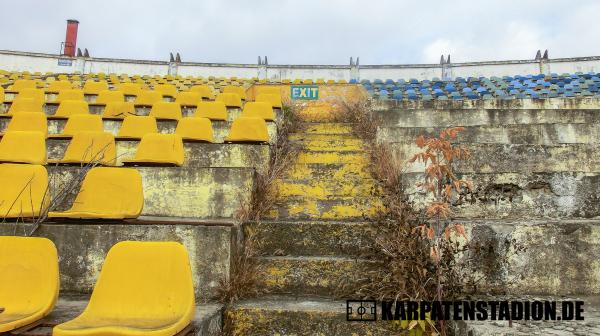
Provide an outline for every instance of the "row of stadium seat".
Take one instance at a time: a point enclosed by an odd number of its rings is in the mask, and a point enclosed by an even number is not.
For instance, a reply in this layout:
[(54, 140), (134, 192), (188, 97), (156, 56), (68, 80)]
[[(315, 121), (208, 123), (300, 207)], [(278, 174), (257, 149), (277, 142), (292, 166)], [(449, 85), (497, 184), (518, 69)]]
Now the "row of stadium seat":
[[(260, 94), (256, 102), (249, 102), (244, 104), (230, 101), (236, 99), (236, 97), (230, 100), (226, 99), (212, 102), (197, 102), (193, 107), (190, 102), (186, 107), (195, 108), (194, 116), (199, 117), (204, 117), (214, 120), (226, 120), (228, 115), (227, 107), (238, 108), (244, 106), (243, 113), (246, 114), (264, 115), (266, 120), (273, 120), (274, 116), (273, 105), (279, 101), (278, 105), (281, 107), (280, 99), (276, 96), (272, 94)], [(57, 108), (54, 113), (46, 116), (51, 119), (65, 119), (73, 115), (90, 114), (90, 104), (82, 100), (64, 100), (59, 103)], [(161, 120), (178, 120), (182, 118), (182, 103), (159, 101), (152, 104), (149, 115)], [(110, 101), (105, 103), (102, 114), (102, 118), (107, 119), (122, 119), (130, 115), (136, 115), (136, 106), (134, 102), (114, 101)], [(43, 103), (31, 98), (18, 98), (13, 101), (5, 114), (0, 114), (0, 117), (8, 117), (22, 113), (44, 113), (44, 108)]]
[[(167, 336), (175, 335), (188, 327), (194, 318), (196, 309), (192, 273), (188, 253), (184, 246), (175, 242), (144, 242), (124, 241), (116, 244), (109, 250), (86, 308), (78, 317), (54, 326), (52, 336), (92, 335), (144, 335)], [(53, 311), (59, 297), (60, 279), (57, 249), (53, 242), (45, 238), (0, 236), (0, 296), (2, 300), (0, 324), (0, 333), (31, 327)]]
[[(123, 125), (119, 131), (118, 138), (122, 140), (141, 140), (134, 160), (124, 160), (125, 163), (172, 165), (180, 166), (184, 163), (183, 140), (191, 141), (214, 142), (214, 137), (210, 120), (206, 118), (184, 118), (179, 121), (174, 134), (159, 134), (154, 117), (132, 116), (125, 118)], [(101, 163), (107, 165), (115, 165), (116, 159), (115, 135), (104, 131), (100, 117), (91, 115), (75, 115), (70, 118), (62, 133), (52, 136), (56, 138), (72, 138), (63, 159), (57, 163), (90, 163), (101, 157)], [(17, 119), (21, 129), (26, 128), (28, 130), (14, 130), (17, 126), (11, 128), (10, 123), (8, 132), (4, 133), (0, 142), (0, 162), (8, 162), (38, 164), (56, 163), (47, 161), (45, 123), (37, 121), (35, 126), (42, 130), (31, 130), (35, 124), (24, 121), (22, 125), (21, 120), (36, 120), (30, 112), (25, 118)], [(264, 143), (269, 141), (268, 129), (264, 119), (256, 117), (242, 117), (235, 118), (225, 142)]]
[(466, 79), (459, 77), (451, 81), (444, 81), (437, 79), (420, 81), (415, 79), (407, 80), (376, 80), (372, 82), (368, 80), (360, 81), (368, 93), (380, 99), (413, 100), (439, 100), (494, 99), (517, 99), (530, 98), (535, 99), (554, 98), (593, 97), (600, 98), (600, 74), (589, 72), (591, 73), (537, 75), (494, 77), (489, 78), (483, 77), (470, 77)]

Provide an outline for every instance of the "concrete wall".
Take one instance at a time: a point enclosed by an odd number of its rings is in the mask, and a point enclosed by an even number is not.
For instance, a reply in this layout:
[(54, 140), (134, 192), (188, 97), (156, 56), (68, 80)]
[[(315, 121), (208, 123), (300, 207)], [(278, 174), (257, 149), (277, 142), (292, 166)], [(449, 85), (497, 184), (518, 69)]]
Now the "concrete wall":
[[(0, 51), (0, 69), (15, 71), (69, 73), (78, 72), (87, 73), (91, 72), (120, 73), (147, 75), (155, 75), (178, 74), (184, 76), (217, 76), (230, 77), (234, 76), (246, 78), (255, 77), (275, 79), (317, 78), (334, 79), (393, 79), (410, 78), (423, 79), (442, 78), (442, 67), (438, 64), (378, 65), (365, 65), (354, 67), (347, 65), (275, 65), (261, 66), (254, 64), (194, 63), (193, 62), (171, 63), (164, 61), (155, 61), (95, 58), (71, 58), (48, 54), (11, 51)], [(453, 77), (484, 76), (496, 76), (524, 74), (579, 72), (600, 71), (600, 56), (554, 59), (541, 62), (533, 60), (518, 60), (458, 63), (449, 64), (449, 72)], [(59, 59), (70, 60), (72, 64), (64, 66), (58, 65)]]

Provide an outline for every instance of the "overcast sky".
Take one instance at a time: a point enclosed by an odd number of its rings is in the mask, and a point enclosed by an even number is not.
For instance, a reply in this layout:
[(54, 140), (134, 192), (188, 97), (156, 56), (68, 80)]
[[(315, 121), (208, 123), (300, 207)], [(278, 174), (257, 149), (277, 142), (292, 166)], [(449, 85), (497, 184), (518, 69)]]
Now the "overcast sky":
[(66, 19), (72, 18), (80, 21), (77, 47), (88, 48), (92, 57), (102, 57), (168, 60), (169, 51), (180, 52), (183, 61), (255, 63), (258, 55), (267, 55), (271, 64), (348, 64), (350, 56), (360, 56), (361, 64), (437, 63), (441, 54), (452, 54), (452, 62), (491, 60), (532, 59), (537, 49), (549, 49), (550, 58), (600, 55), (600, 0), (522, 0), (438, 1), (416, 0), (183, 0), (166, 1), (146, 0), (108, 0), (96, 1), (74, 0), (19, 0), (2, 2), (0, 49), (57, 53), (65, 36)]

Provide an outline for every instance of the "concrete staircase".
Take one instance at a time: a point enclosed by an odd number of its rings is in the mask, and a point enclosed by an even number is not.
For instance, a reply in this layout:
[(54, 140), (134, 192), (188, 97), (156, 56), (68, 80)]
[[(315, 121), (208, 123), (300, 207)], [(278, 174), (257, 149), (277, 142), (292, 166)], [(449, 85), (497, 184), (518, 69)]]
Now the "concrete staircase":
[[(234, 335), (376, 335), (375, 329), (384, 330), (380, 323), (346, 322), (346, 300), (336, 300), (336, 293), (341, 285), (355, 286), (360, 278), (361, 269), (368, 266), (368, 262), (359, 258), (359, 250), (362, 242), (366, 240), (372, 228), (367, 219), (381, 207), (376, 184), (368, 170), (369, 160), (362, 141), (351, 134), (350, 124), (322, 121), (309, 123), (303, 132), (291, 135), (290, 139), (301, 144), (302, 150), (293, 167), (277, 184), (281, 199), (266, 221), (246, 224), (245, 229), (253, 231), (260, 244), (258, 286), (269, 295), (257, 299), (240, 302), (226, 313), (227, 322), (231, 324)], [(310, 109), (310, 117), (314, 115), (314, 109)]]

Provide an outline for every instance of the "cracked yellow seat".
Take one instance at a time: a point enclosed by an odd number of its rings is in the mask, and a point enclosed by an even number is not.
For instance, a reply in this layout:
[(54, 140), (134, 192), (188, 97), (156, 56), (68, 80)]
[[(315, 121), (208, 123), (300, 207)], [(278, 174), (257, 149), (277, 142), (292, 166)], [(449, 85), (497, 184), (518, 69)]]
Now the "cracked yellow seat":
[(53, 336), (114, 336), (118, 335), (129, 336), (168, 336), (175, 335), (187, 327), (194, 318), (195, 308), (195, 300), (191, 269), (187, 251), (183, 245), (175, 242), (140, 242), (124, 241), (114, 245), (108, 253), (88, 304), (82, 314), (72, 320), (56, 326), (53, 330)]
[(241, 99), (246, 100), (246, 90), (242, 87), (240, 86), (228, 85), (223, 88), (223, 93), (234, 93), (239, 95)]
[(107, 132), (89, 131), (82, 131), (74, 134), (61, 160), (49, 160), (49, 163), (78, 164), (96, 163), (106, 166), (112, 166), (116, 165), (116, 146), (113, 134)]
[[(46, 138), (47, 134), (47, 119), (45, 113), (31, 112), (23, 112), (13, 115), (7, 127), (5, 132), (18, 131), (37, 131), (43, 133)], [(4, 134), (0, 134), (1, 137)]]
[(89, 107), (87, 102), (82, 100), (65, 100), (61, 101), (54, 115), (47, 116), (51, 119), (64, 119), (68, 118), (73, 115), (79, 115), (83, 114), (85, 115), (89, 114)]
[[(38, 217), (41, 211), (49, 204), (50, 198), (47, 193), (48, 183), (48, 175), (45, 167), (41, 165), (4, 163), (0, 165), (0, 197), (0, 217), (7, 218), (27, 218)], [(0, 320), (2, 319), (0, 314)]]
[(110, 89), (109, 88), (108, 83), (104, 80), (97, 81), (91, 80), (87, 80), (83, 86), (83, 90), (85, 94), (89, 94), (98, 95), (101, 91)]
[(264, 102), (269, 103), (271, 104), (273, 108), (282, 108), (281, 95), (272, 93), (262, 93), (257, 95), (255, 101), (258, 102)]
[(217, 101), (209, 102), (204, 102), (198, 103), (194, 116), (195, 117), (203, 118), (207, 118), (213, 120), (227, 120), (228, 112), (225, 103), (221, 101)]
[(229, 142), (268, 142), (269, 138), (267, 126), (265, 120), (261, 118), (239, 117), (233, 121), (228, 135), (225, 140)]
[(163, 98), (161, 92), (152, 90), (142, 90), (137, 96), (134, 102), (135, 106), (151, 106), (155, 103), (158, 102), (163, 101)]
[(124, 102), (125, 100), (123, 92), (119, 90), (103, 90), (98, 93), (98, 94), (97, 98), (93, 104), (104, 105), (111, 102)]
[(71, 209), (61, 212), (49, 212), (49, 217), (54, 218), (79, 218), (102, 219), (113, 219), (136, 218), (140, 215), (143, 207), (144, 200), (141, 175), (137, 170), (128, 168), (102, 167), (95, 167), (88, 171), (82, 183), (81, 188), (73, 203)]
[(13, 100), (8, 111), (6, 115), (13, 115), (22, 112), (33, 112), (42, 113), (44, 112), (43, 107), (44, 103), (38, 100), (33, 99), (29, 98), (17, 98)]
[(270, 103), (260, 102), (247, 102), (244, 106), (242, 114), (243, 117), (254, 117), (261, 118), (268, 121), (272, 121), (275, 120), (275, 114), (272, 107)]
[(158, 84), (154, 86), (154, 90), (160, 92), (162, 96), (176, 97), (178, 92), (176, 86), (171, 84)]
[(130, 101), (125, 102), (111, 102), (107, 103), (102, 114), (102, 119), (123, 119), (127, 116), (131, 115), (135, 116), (136, 114), (134, 103)]
[(12, 131), (4, 134), (4, 135), (0, 141), (0, 162), (20, 163), (41, 164), (46, 164), (47, 159), (46, 152), (45, 136), (44, 133), (36, 131)]
[(178, 120), (182, 118), (181, 105), (176, 102), (168, 102), (163, 101), (154, 103), (152, 107), (149, 115), (156, 118), (158, 120)]
[(180, 104), (182, 106), (187, 106), (196, 107), (198, 103), (202, 101), (202, 96), (200, 92), (191, 91), (187, 91), (185, 92), (179, 92), (176, 98), (175, 102)]
[(239, 95), (234, 93), (221, 93), (217, 95), (216, 100), (217, 101), (222, 101), (228, 107), (236, 107), (240, 108), (242, 106), (242, 102), (241, 99)]
[(143, 136), (137, 148), (136, 153), (133, 159), (127, 159), (122, 161), (124, 165), (153, 165), (182, 166), (184, 162), (184, 151), (182, 137), (177, 134), (162, 134), (155, 133), (151, 134), (147, 134)]
[(0, 315), (0, 333), (7, 332), (33, 323), (48, 315), (54, 307), (59, 293), (59, 274), (57, 250), (53, 242), (45, 238), (26, 237), (0, 236), (0, 306), (5, 309)]
[(117, 137), (117, 139), (128, 140), (126, 139), (137, 140), (141, 139), (144, 135), (152, 133), (158, 133), (158, 129), (157, 125), (156, 118), (149, 116), (126, 116), (123, 121), (119, 130)]
[(48, 136), (51, 138), (71, 138), (75, 134), (79, 132), (85, 131), (102, 132), (103, 128), (102, 118), (98, 115), (86, 114), (76, 114), (69, 117), (62, 132), (58, 134), (52, 134)]
[(176, 128), (175, 133), (181, 136), (184, 141), (193, 141), (214, 142), (214, 137), (213, 130), (211, 121), (207, 118), (187, 117), (179, 120)]
[(54, 102), (59, 103), (68, 100), (80, 101), (84, 101), (84, 94), (82, 90), (78, 89), (66, 89), (64, 90), (60, 90), (56, 99)]
[(195, 85), (190, 88), (191, 93), (192, 92), (199, 92), (201, 96), (201, 98), (214, 99), (214, 94), (211, 88), (207, 85)]

